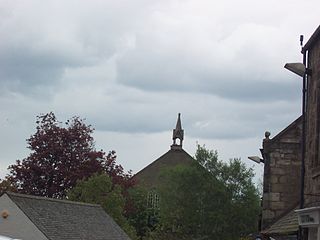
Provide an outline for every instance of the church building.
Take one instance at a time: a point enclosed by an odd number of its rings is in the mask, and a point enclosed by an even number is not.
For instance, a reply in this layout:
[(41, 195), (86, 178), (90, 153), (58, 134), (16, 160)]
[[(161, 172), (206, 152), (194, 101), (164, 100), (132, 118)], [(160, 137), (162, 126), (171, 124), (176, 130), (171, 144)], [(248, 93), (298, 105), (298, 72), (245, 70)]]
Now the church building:
[(161, 179), (160, 180), (161, 171), (166, 168), (174, 167), (180, 165), (189, 165), (195, 160), (183, 149), (184, 131), (182, 128), (181, 121), (181, 114), (179, 113), (175, 129), (173, 129), (173, 134), (172, 138), (173, 142), (171, 146), (170, 145), (170, 150), (151, 163), (136, 174), (132, 177), (137, 183), (137, 184), (146, 188), (149, 192), (148, 200), (148, 204), (153, 208), (157, 208), (159, 205), (159, 197), (156, 192), (157, 186), (159, 186)]

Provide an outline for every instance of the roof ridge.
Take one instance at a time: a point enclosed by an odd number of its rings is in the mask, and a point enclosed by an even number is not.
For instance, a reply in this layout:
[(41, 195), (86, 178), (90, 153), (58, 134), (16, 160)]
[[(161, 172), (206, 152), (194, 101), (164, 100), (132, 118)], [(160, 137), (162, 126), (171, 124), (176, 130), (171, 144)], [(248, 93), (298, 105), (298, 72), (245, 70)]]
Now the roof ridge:
[(45, 197), (32, 195), (18, 193), (10, 192), (9, 191), (4, 193), (10, 196), (8, 197), (12, 196), (25, 198), (41, 200), (46, 201), (56, 202), (68, 204), (79, 205), (95, 207), (100, 207), (102, 206), (98, 204), (88, 203), (81, 202), (68, 200), (57, 199)]

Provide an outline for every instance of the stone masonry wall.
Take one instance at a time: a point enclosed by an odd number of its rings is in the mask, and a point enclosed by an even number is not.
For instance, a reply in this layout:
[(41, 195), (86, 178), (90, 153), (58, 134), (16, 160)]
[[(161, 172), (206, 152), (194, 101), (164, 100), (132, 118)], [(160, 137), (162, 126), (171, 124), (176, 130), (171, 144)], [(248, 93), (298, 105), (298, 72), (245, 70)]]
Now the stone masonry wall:
[(320, 111), (319, 107), (320, 101), (320, 94), (319, 90), (320, 86), (320, 41), (317, 41), (314, 45), (308, 52), (308, 66), (312, 71), (312, 75), (308, 77), (307, 105), (306, 126), (306, 149), (305, 164), (306, 168), (305, 177), (305, 207), (315, 205), (320, 202), (320, 177), (319, 140), (319, 131)]
[(301, 133), (302, 131), (301, 118), (300, 118), (272, 139), (265, 138), (263, 142), (263, 148), (265, 164), (264, 167), (264, 178), (262, 212), (262, 229), (265, 229), (282, 215), (286, 213), (288, 209), (295, 207), (298, 203), (299, 199), (300, 179), (301, 153)]

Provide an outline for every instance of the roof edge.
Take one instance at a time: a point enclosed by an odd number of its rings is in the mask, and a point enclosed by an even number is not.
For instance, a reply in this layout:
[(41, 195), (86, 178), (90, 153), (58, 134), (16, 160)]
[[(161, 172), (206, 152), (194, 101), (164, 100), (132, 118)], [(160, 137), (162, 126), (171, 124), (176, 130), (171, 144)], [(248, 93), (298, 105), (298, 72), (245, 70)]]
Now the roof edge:
[(311, 48), (315, 42), (320, 36), (320, 24), (315, 31), (304, 46), (303, 45), (303, 50), (301, 51), (305, 52)]
[(23, 213), (25, 217), (29, 219), (31, 224), (37, 229), (48, 239), (50, 239), (48, 235), (41, 229), (37, 226), (37, 225), (24, 210), (24, 209), (21, 208), (20, 205), (15, 202), (10, 196), (10, 195), (12, 196), (27, 195), (25, 194), (19, 194), (7, 191), (6, 191), (0, 196), (6, 195), (19, 210)]
[(22, 197), (23, 198), (34, 199), (46, 201), (56, 202), (68, 204), (79, 205), (95, 207), (102, 207), (98, 204), (96, 204), (80, 202), (68, 200), (57, 199), (45, 197), (38, 196), (25, 194), (9, 192), (8, 190), (8, 192), (4, 192), (4, 194), (7, 194), (9, 198), (13, 201), (14, 201), (10, 196)]
[(269, 145), (270, 145), (274, 143), (274, 141), (278, 140), (281, 137), (295, 126), (299, 124), (301, 121), (302, 123), (302, 115), (297, 118), (297, 119), (292, 122), (285, 128), (272, 138), (264, 142)]
[(293, 211), (299, 207), (299, 201), (298, 201), (281, 214), (275, 219), (265, 228), (261, 231), (262, 233), (266, 231), (273, 225), (279, 221), (287, 215), (292, 211)]
[(278, 236), (282, 236), (295, 235), (298, 233), (298, 229), (297, 231), (291, 231), (280, 233), (273, 233), (263, 232), (262, 230), (261, 234), (267, 236), (276, 236), (274, 237)]

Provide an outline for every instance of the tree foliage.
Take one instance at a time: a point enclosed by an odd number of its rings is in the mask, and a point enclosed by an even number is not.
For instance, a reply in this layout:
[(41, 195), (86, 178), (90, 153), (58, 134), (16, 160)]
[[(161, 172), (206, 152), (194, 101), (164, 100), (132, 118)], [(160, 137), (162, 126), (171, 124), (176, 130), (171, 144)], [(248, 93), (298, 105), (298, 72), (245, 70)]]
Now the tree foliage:
[(238, 159), (233, 159), (226, 163), (219, 160), (217, 152), (208, 150), (203, 146), (199, 146), (195, 156), (196, 160), (195, 164), (188, 166), (178, 166), (174, 168), (167, 169), (162, 172), (162, 183), (159, 189), (161, 197), (161, 213), (160, 218), (162, 230), (160, 231), (161, 235), (158, 239), (238, 239), (242, 236), (257, 231), (257, 226), (259, 210), (259, 195), (257, 190), (252, 181), (253, 175), (253, 170), (247, 167)]
[(221, 169), (221, 180), (226, 187), (231, 203), (229, 210), (229, 223), (232, 227), (228, 230), (231, 237), (234, 239), (245, 236), (250, 233), (257, 232), (258, 228), (258, 218), (260, 211), (260, 197), (259, 192), (257, 188), (252, 181), (254, 174), (252, 169), (247, 167), (242, 163), (240, 159), (234, 158), (236, 159), (230, 159), (228, 163), (224, 163)]
[(226, 217), (224, 213), (229, 206), (229, 200), (224, 187), (215, 177), (210, 174), (204, 169), (195, 164), (192, 166), (178, 166), (172, 169), (167, 169), (162, 175), (164, 179), (163, 184), (159, 189), (161, 198), (160, 216), (163, 230), (169, 233), (173, 233), (171, 237), (175, 236), (176, 239), (210, 239), (214, 237), (221, 240), (222, 233), (226, 230), (225, 226), (228, 219)]
[(0, 178), (0, 196), (5, 192), (16, 192), (17, 190), (15, 186), (7, 179), (3, 179), (2, 181)]
[(86, 180), (79, 181), (75, 187), (69, 191), (67, 196), (69, 200), (91, 203), (97, 204), (101, 205), (104, 209), (122, 228), (133, 239), (137, 238), (135, 230), (130, 224), (125, 215), (125, 203), (126, 199), (122, 196), (122, 187), (119, 185), (114, 185), (112, 181), (111, 177), (105, 174), (101, 174), (99, 175), (94, 175)]
[(254, 173), (252, 168), (247, 168), (245, 164), (238, 158), (231, 159), (227, 162), (219, 161), (217, 151), (208, 150), (203, 146), (198, 146), (195, 158), (205, 169), (216, 177), (225, 187), (231, 203), (229, 210), (229, 224), (233, 226), (228, 231), (232, 238), (235, 238), (257, 231), (258, 217), (260, 209), (260, 202), (259, 191), (253, 182)]
[(116, 156), (114, 150), (107, 154), (102, 151), (96, 151), (92, 134), (94, 129), (90, 125), (86, 125), (83, 119), (78, 117), (74, 117), (63, 124), (58, 121), (54, 113), (51, 112), (43, 115), (37, 116), (36, 126), (36, 131), (27, 141), (28, 147), (31, 151), (30, 155), (26, 158), (22, 160), (17, 160), (14, 165), (9, 166), (10, 173), (6, 178), (14, 184), (19, 192), (29, 194), (50, 197), (63, 198), (68, 190), (75, 186), (77, 181), (82, 179), (86, 179), (95, 173), (104, 172), (110, 175), (114, 184), (122, 185), (125, 189), (133, 185), (130, 173), (125, 173), (120, 165), (116, 165)]
[(138, 237), (141, 239), (149, 234), (153, 229), (153, 225), (150, 224), (150, 218), (151, 214), (147, 204), (147, 190), (142, 187), (136, 186), (132, 187), (134, 188), (129, 189), (128, 194), (128, 201), (127, 208), (125, 214), (129, 222), (135, 229)]

